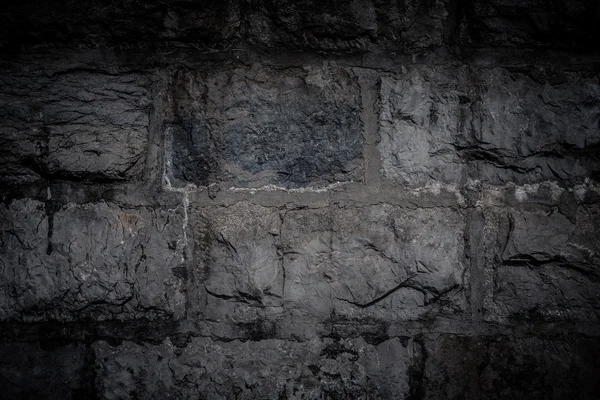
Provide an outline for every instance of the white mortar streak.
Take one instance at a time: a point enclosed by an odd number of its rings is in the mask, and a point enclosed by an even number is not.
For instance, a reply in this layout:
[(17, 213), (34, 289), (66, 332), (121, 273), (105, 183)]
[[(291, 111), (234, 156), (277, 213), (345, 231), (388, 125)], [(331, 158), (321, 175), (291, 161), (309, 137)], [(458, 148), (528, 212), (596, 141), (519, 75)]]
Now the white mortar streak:
[(187, 231), (189, 222), (188, 209), (190, 203), (189, 198), (189, 193), (197, 190), (196, 186), (192, 184), (189, 184), (181, 188), (173, 187), (165, 171), (163, 175), (163, 180), (164, 184), (163, 188), (167, 191), (182, 193), (183, 216), (183, 227), (182, 225), (183, 232), (182, 237), (183, 245), (182, 250), (181, 261), (184, 262), (185, 260), (185, 252), (187, 249), (188, 242)]
[(183, 247), (181, 261), (184, 262), (185, 260), (185, 255), (184, 255), (187, 250), (188, 240), (187, 236), (188, 218), (188, 211), (187, 211), (189, 204), (189, 193), (187, 192), (183, 192), (183, 205), (184, 209), (183, 230)]
[(257, 192), (275, 192), (277, 191), (291, 193), (323, 193), (328, 191), (348, 184), (355, 183), (354, 181), (350, 181), (340, 182), (339, 181), (322, 188), (307, 187), (303, 188), (293, 188), (291, 189), (270, 184), (256, 188), (243, 188), (231, 187), (227, 190), (230, 192), (245, 192), (253, 194)]

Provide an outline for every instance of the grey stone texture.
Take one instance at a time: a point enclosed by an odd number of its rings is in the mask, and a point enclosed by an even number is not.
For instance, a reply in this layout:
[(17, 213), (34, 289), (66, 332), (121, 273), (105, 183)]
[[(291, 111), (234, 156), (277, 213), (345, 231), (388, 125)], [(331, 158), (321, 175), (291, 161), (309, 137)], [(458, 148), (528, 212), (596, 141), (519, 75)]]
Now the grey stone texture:
[(410, 185), (419, 185), (431, 180), (453, 183), (465, 183), (469, 178), (496, 184), (514, 182), (518, 184), (556, 180), (576, 182), (598, 173), (598, 148), (600, 141), (600, 130), (598, 126), (598, 110), (600, 106), (600, 87), (597, 74), (589, 75), (575, 72), (559, 71), (552, 78), (533, 76), (500, 68), (470, 70), (464, 65), (453, 67), (411, 67), (403, 69), (400, 74), (382, 78), (380, 100), (380, 124), (382, 167), (385, 176)]
[(26, 321), (65, 320), (91, 318), (99, 320), (116, 319), (182, 317), (185, 305), (185, 292), (182, 279), (177, 276), (177, 269), (182, 263), (182, 236), (183, 222), (181, 205), (175, 205), (171, 208), (121, 207), (108, 203), (68, 204), (58, 206), (30, 199), (16, 200), (0, 210), (2, 225), (0, 260), (3, 279), (0, 289), (0, 317), (4, 320), (16, 319)]
[(599, 6), (597, 1), (361, 0), (334, 1), (210, 0), (90, 1), (36, 2), (25, 0), (5, 6), (0, 14), (0, 399), (597, 399), (600, 388), (600, 121)]
[(81, 381), (86, 373), (85, 368), (86, 346), (81, 344), (66, 344), (47, 342), (34, 343), (0, 344), (0, 355), (2, 362), (0, 369), (0, 388), (3, 398), (13, 399), (30, 398), (61, 399), (79, 397), (84, 398), (86, 394), (86, 384)]
[(424, 340), (424, 351), (419, 368), (416, 369), (426, 383), (418, 391), (419, 398), (428, 399), (480, 399), (484, 398), (513, 399), (575, 399), (582, 398), (591, 399), (597, 396), (599, 385), (597, 378), (600, 366), (597, 360), (600, 349), (598, 340), (579, 336), (567, 336), (559, 338), (529, 337), (520, 338), (510, 337), (473, 337), (457, 335), (431, 335)]
[(174, 74), (168, 100), (170, 111), (167, 117), (166, 135), (170, 145), (167, 167), (173, 184), (180, 186), (191, 183), (201, 186), (222, 182), (234, 187), (257, 187), (269, 184), (287, 187), (317, 186), (340, 181), (361, 180), (363, 141), (360, 114), (360, 92), (357, 78), (352, 72), (341, 68), (268, 68), (259, 64), (232, 67), (211, 64), (205, 71), (178, 71)]
[(484, 301), (484, 318), (488, 320), (518, 323), (522, 319), (537, 319), (547, 321), (597, 321), (599, 305), (598, 257), (599, 253), (597, 236), (599, 211), (598, 204), (590, 205), (579, 205), (569, 217), (557, 210), (539, 206), (529, 209), (522, 207), (508, 210), (497, 207), (482, 208), (480, 217), (484, 220), (483, 237), (486, 242), (480, 250), (485, 254), (486, 274), (489, 280)]
[(86, 71), (55, 71), (38, 66), (28, 66), (22, 69), (15, 69), (0, 78), (1, 144), (3, 151), (1, 178), (3, 182), (20, 183), (53, 178), (101, 181), (133, 179), (143, 172), (148, 138), (149, 113), (151, 105), (149, 89), (152, 77), (144, 75)]
[(193, 291), (205, 298), (197, 312), (210, 319), (250, 321), (260, 318), (276, 318), (288, 309), (299, 315), (323, 319), (333, 315), (350, 318), (373, 318), (393, 321), (414, 319), (425, 316), (459, 314), (466, 306), (466, 269), (463, 237), (455, 234), (464, 230), (464, 217), (453, 209), (426, 209), (408, 210), (384, 205), (379, 206), (339, 208), (335, 207), (316, 210), (286, 210), (241, 203), (224, 208), (199, 209), (192, 219), (198, 221), (194, 232), (196, 264), (194, 274), (197, 285)]
[[(279, 340), (217, 342), (206, 338), (192, 339), (185, 347), (178, 347), (169, 340), (156, 345), (138, 345), (129, 341), (115, 347), (103, 342), (97, 342), (93, 346), (97, 362), (98, 397), (102, 399), (163, 398), (205, 398), (224, 399), (237, 398), (244, 399), (267, 398), (387, 398), (401, 396), (408, 393), (407, 371), (418, 344), (413, 340), (390, 339), (376, 346), (368, 344), (362, 339), (315, 339), (299, 343)], [(147, 378), (143, 381), (139, 380), (140, 375)]]
[(547, 48), (561, 48), (582, 49), (595, 46), (593, 42), (599, 31), (598, 21), (600, 21), (599, 6), (597, 2), (588, 0), (573, 0), (549, 3), (542, 0), (512, 1), (496, 0), (475, 0), (469, 5), (472, 7), (473, 37), (478, 44), (484, 46), (501, 46), (514, 47), (523, 46)]
[(383, 77), (381, 81), (380, 100), (380, 133), (381, 139), (378, 148), (382, 158), (382, 168), (385, 176), (410, 185), (420, 185), (432, 180), (453, 183), (463, 183), (468, 175), (467, 164), (456, 147), (466, 140), (474, 117), (470, 108), (472, 100), (469, 93), (470, 77), (466, 67), (434, 68), (425, 66), (403, 70), (399, 76)]

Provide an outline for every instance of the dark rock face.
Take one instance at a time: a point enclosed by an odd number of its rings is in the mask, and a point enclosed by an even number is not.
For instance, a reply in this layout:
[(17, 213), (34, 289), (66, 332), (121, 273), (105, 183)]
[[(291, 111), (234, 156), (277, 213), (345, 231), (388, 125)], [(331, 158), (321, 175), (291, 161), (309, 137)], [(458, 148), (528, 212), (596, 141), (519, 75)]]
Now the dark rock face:
[(238, 187), (251, 187), (273, 184), (289, 187), (309, 186), (361, 178), (363, 141), (360, 116), (360, 92), (356, 77), (349, 71), (340, 69), (290, 68), (283, 71), (254, 64), (250, 67), (240, 67), (230, 70), (226, 66), (212, 65), (206, 73), (177, 72), (174, 77), (169, 102), (172, 110), (167, 118), (167, 136), (172, 148), (166, 155), (172, 183), (193, 183), (199, 186), (222, 182)]
[[(210, 339), (198, 338), (192, 340), (185, 348), (177, 348), (169, 340), (157, 345), (142, 345), (126, 342), (115, 348), (104, 342), (98, 342), (93, 345), (97, 360), (101, 360), (97, 378), (100, 383), (99, 390), (100, 398), (115, 399), (126, 398), (132, 389), (143, 398), (167, 397), (184, 398), (201, 398), (210, 392), (212, 398), (226, 399), (233, 398), (318, 398), (322, 397), (345, 398), (388, 398), (408, 390), (405, 376), (415, 344), (412, 340), (403, 344), (397, 337), (377, 345), (370, 345), (361, 338), (337, 341), (330, 339), (314, 339), (298, 343), (278, 340), (216, 342)], [(148, 381), (138, 381), (137, 376), (146, 376)], [(272, 360), (265, 364), (264, 359)]]
[(144, 155), (147, 145), (150, 101), (149, 94), (150, 79), (146, 75), (94, 73), (83, 71), (52, 71), (41, 66), (21, 69), (15, 65), (12, 70), (1, 77), (0, 112), (3, 155), (1, 179), (9, 183), (19, 183), (50, 179), (126, 180), (142, 173), (145, 160)]
[(513, 399), (535, 398), (542, 399), (564, 399), (593, 398), (600, 387), (596, 378), (599, 371), (599, 366), (597, 360), (599, 349), (597, 340), (592, 340), (583, 337), (539, 338), (482, 337), (478, 338), (452, 335), (433, 335), (425, 341), (425, 356), (422, 361), (421, 373), (426, 384), (421, 388), (424, 399), (471, 399), (490, 398)]
[(0, 398), (19, 399), (596, 399), (600, 351), (600, 139), (600, 7), (597, 1), (426, 0), (270, 1), (23, 1), (7, 5), (0, 14)]
[(431, 179), (451, 183), (464, 183), (470, 178), (494, 184), (543, 182), (548, 180), (577, 181), (599, 174), (598, 166), (600, 87), (597, 74), (592, 74), (557, 71), (552, 79), (528, 76), (501, 68), (483, 68), (474, 73), (462, 66), (454, 68), (425, 67), (412, 69), (381, 81), (381, 138), (380, 149), (385, 175), (408, 184), (422, 184)]
[(183, 281), (172, 272), (182, 263), (181, 252), (177, 248), (182, 238), (182, 209), (176, 205), (174, 209), (121, 208), (106, 203), (80, 204), (67, 203), (48, 216), (44, 203), (30, 199), (14, 201), (0, 212), (4, 221), (0, 259), (4, 265), (0, 314), (3, 319), (38, 320), (68, 320), (91, 317), (99, 320), (163, 316), (181, 316), (184, 309)]
[(67, 344), (45, 343), (41, 344), (33, 343), (21, 343), (17, 344), (4, 344), (0, 346), (0, 354), (2, 361), (0, 368), (0, 389), (5, 398), (37, 398), (60, 399), (75, 397), (85, 397), (85, 384), (81, 381), (84, 374), (84, 370), (86, 350), (85, 346), (80, 344)]

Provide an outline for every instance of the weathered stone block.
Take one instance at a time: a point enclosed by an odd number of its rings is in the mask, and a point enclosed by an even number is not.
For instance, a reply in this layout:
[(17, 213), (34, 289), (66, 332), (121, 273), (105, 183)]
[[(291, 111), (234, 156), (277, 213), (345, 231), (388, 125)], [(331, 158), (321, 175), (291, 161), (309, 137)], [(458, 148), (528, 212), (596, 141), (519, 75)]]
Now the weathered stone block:
[(251, 205), (247, 203), (238, 203), (226, 208), (216, 208), (197, 209), (192, 214), (192, 219), (195, 223), (194, 235), (195, 249), (194, 253), (195, 275), (194, 282), (198, 284), (189, 292), (199, 296), (191, 307), (202, 307), (198, 310), (206, 319), (215, 320), (229, 318), (239, 321), (252, 320), (259, 317), (263, 312), (276, 313), (281, 309), (284, 286), (285, 272), (282, 267), (280, 244), (281, 221), (278, 209)]
[(570, 220), (556, 210), (538, 209), (515, 209), (511, 210), (489, 209), (484, 210), (487, 253), (483, 273), (488, 281), (484, 303), (484, 318), (488, 320), (517, 323), (522, 320), (575, 321), (598, 321), (600, 317), (600, 269), (600, 247), (597, 239), (598, 213), (599, 207), (582, 205), (578, 208), (574, 219)]
[(359, 208), (331, 208), (316, 210), (281, 210), (241, 203), (225, 208), (199, 210), (202, 216), (195, 232), (196, 249), (195, 258), (197, 281), (203, 284), (193, 291), (207, 293), (204, 310), (198, 310), (212, 320), (232, 319), (242, 321), (299, 313), (316, 317), (322, 321), (333, 314), (346, 317), (370, 317), (388, 319), (414, 319), (429, 313), (455, 314), (464, 309), (464, 222), (461, 213), (451, 209), (429, 209), (407, 210), (384, 205)]
[(382, 78), (380, 93), (380, 132), (381, 140), (378, 147), (382, 160), (382, 171), (384, 176), (410, 185), (421, 185), (431, 180), (453, 183), (460, 183), (466, 181), (467, 173), (465, 162), (459, 155), (456, 148), (468, 134), (472, 118), (471, 105), (474, 100), (470, 97), (467, 70), (461, 67), (448, 68), (414, 67), (399, 76)]
[(586, 77), (578, 73), (559, 73), (559, 82), (536, 81), (524, 74), (512, 73), (500, 68), (479, 71), (478, 78), (482, 91), (476, 127), (471, 148), (465, 148), (463, 156), (477, 164), (481, 180), (495, 184), (510, 182), (527, 183), (547, 180), (580, 181), (587, 177), (596, 177), (600, 172), (600, 160), (598, 156), (600, 145), (600, 86), (598, 77)]
[(368, 316), (389, 319), (414, 319), (426, 313), (456, 313), (464, 307), (463, 287), (465, 267), (463, 259), (464, 244), (462, 234), (465, 225), (461, 214), (451, 209), (426, 209), (406, 210), (390, 206), (377, 206), (307, 211), (289, 211), (284, 218), (282, 236), (286, 277), (284, 300), (288, 305), (310, 314), (326, 317), (333, 313), (350, 317)]
[(570, 0), (549, 3), (543, 0), (530, 0), (526, 1), (510, 0), (477, 0), (472, 3), (472, 12), (470, 16), (471, 30), (471, 37), (474, 43), (479, 46), (506, 47), (541, 47), (578, 49), (595, 48), (599, 30), (600, 17), (598, 13), (598, 5), (595, 1), (579, 0)]
[(425, 338), (424, 345), (426, 357), (423, 361), (422, 368), (413, 368), (414, 385), (410, 389), (422, 399), (463, 399), (468, 400), (483, 399), (595, 399), (600, 388), (597, 377), (600, 372), (600, 367), (597, 361), (600, 354), (600, 343), (597, 338), (576, 336), (574, 335), (549, 338), (498, 336), (486, 336), (431, 335)]
[(170, 109), (167, 119), (167, 174), (173, 185), (195, 184), (200, 185), (223, 182), (238, 187), (254, 187), (270, 184), (292, 187), (325, 185), (333, 182), (362, 179), (362, 161), (363, 141), (360, 108), (360, 93), (356, 77), (347, 70), (336, 68), (270, 68), (256, 64), (251, 66), (220, 67), (217, 72), (214, 65), (203, 71), (180, 71), (174, 75), (169, 99)]
[[(267, 0), (255, 2), (250, 11), (248, 38), (250, 43), (264, 46), (339, 52), (363, 51), (376, 48), (387, 48), (398, 49), (408, 52), (415, 52), (442, 45), (447, 21), (449, 14), (447, 1), (409, 1), (370, 0), (320, 1), (311, 0), (274, 2)], [(313, 10), (309, 14), (305, 10)]]
[(400, 76), (383, 78), (381, 84), (380, 132), (381, 140), (378, 148), (382, 158), (382, 169), (384, 176), (410, 185), (421, 185), (430, 180), (452, 183), (464, 183), (468, 178), (494, 184), (513, 182), (519, 184), (554, 180), (574, 182), (597, 177), (600, 172), (598, 149), (600, 145), (600, 129), (597, 124), (600, 113), (600, 87), (598, 78), (575, 72), (557, 72), (553, 81), (547, 77), (535, 80), (525, 74), (508, 72), (504, 69), (485, 69), (469, 72), (463, 67), (445, 68), (415, 67)]
[(0, 234), (0, 318), (33, 321), (50, 319), (71, 320), (87, 317), (99, 320), (139, 318), (177, 318), (183, 316), (185, 305), (183, 282), (177, 275), (177, 269), (182, 263), (182, 242), (183, 210), (179, 207), (168, 209), (143, 207), (131, 208), (102, 203), (76, 205), (72, 203), (62, 206), (30, 200), (15, 200), (9, 206), (0, 208), (1, 229)]
[(229, 399), (332, 398), (376, 399), (403, 398), (408, 391), (408, 381), (407, 372), (418, 345), (408, 337), (404, 342), (395, 337), (376, 346), (368, 344), (361, 339), (336, 340), (328, 339), (315, 339), (303, 342), (292, 342), (277, 340), (220, 342), (205, 338), (194, 338), (182, 348), (177, 348), (168, 339), (160, 345), (138, 345), (127, 341), (114, 348), (104, 342), (98, 342), (93, 345), (96, 355), (98, 392), (103, 399), (151, 399), (159, 397)]
[(148, 135), (150, 92), (150, 79), (144, 76), (125, 73), (118, 75), (96, 72), (51, 72), (33, 69), (21, 71), (7, 70), (0, 76), (0, 154), (1, 178), (10, 183), (21, 183), (44, 179), (88, 180), (97, 181), (134, 179), (140, 175), (144, 166)]
[(183, 0), (175, 2), (160, 0), (149, 0), (142, 3), (122, 2), (106, 4), (92, 0), (83, 0), (76, 3), (64, 3), (56, 4), (26, 0), (8, 5), (0, 17), (0, 22), (4, 28), (0, 33), (0, 45), (9, 51), (29, 48), (41, 45), (48, 46), (86, 48), (111, 47), (156, 49), (175, 44), (179, 46), (188, 45), (203, 49), (225, 48), (231, 45), (239, 35), (241, 21), (239, 0), (216, 1), (212, 0)]
[(13, 343), (9, 344), (0, 344), (0, 392), (5, 399), (54, 399), (58, 400), (84, 398), (86, 394), (83, 385), (94, 385), (90, 382), (83, 382), (84, 359), (86, 350), (85, 345), (73, 344), (61, 346), (47, 346), (36, 343)]

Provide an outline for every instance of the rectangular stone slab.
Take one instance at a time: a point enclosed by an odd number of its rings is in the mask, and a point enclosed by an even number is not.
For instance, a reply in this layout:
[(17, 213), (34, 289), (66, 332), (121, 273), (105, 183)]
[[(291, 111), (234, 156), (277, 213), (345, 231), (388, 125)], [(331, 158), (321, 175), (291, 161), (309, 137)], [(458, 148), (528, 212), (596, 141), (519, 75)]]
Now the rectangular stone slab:
[(93, 382), (85, 382), (84, 373), (84, 367), (86, 348), (84, 344), (74, 343), (56, 346), (55, 344), (35, 343), (6, 343), (0, 344), (0, 392), (5, 399), (37, 398), (62, 400), (85, 396), (84, 386), (93, 387)]
[(176, 398), (245, 399), (302, 398), (332, 398), (357, 399), (366, 394), (371, 398), (392, 398), (408, 393), (408, 373), (414, 354), (420, 351), (420, 346), (411, 339), (392, 338), (377, 345), (370, 345), (361, 338), (336, 340), (328, 338), (320, 338), (299, 342), (279, 340), (243, 341), (238, 340), (223, 342), (207, 338), (191, 338), (188, 342), (175, 344), (168, 339), (157, 345), (126, 342), (114, 347), (102, 341), (92, 344), (96, 355), (97, 391), (104, 399), (164, 398), (172, 395)]
[(479, 258), (485, 290), (483, 302), (484, 320), (518, 324), (524, 321), (598, 321), (600, 317), (600, 300), (597, 295), (600, 289), (599, 246), (597, 231), (599, 206), (580, 205), (571, 219), (556, 211), (540, 208), (518, 208), (510, 210), (489, 207), (483, 213), (485, 221), (484, 229), (485, 257)]
[(185, 311), (185, 297), (182, 279), (175, 274), (182, 261), (182, 245), (183, 214), (181, 207), (165, 208), (130, 208), (104, 203), (75, 204), (71, 203), (52, 209), (51, 205), (32, 200), (14, 200), (8, 208), (0, 207), (0, 271), (0, 320), (44, 321), (51, 319), (66, 321), (88, 318), (100, 320), (144, 318), (180, 318)]
[(32, 182), (41, 179), (51, 179), (99, 181), (119, 181), (139, 178), (143, 170), (148, 137), (151, 80), (147, 76), (127, 73), (116, 75), (103, 72), (46, 70), (39, 67), (29, 66), (17, 72), (4, 71), (0, 76), (0, 165), (2, 169), (0, 177), (10, 183)]
[(433, 180), (449, 183), (460, 183), (466, 180), (468, 169), (456, 149), (468, 132), (472, 117), (471, 105), (475, 100), (470, 92), (468, 70), (464, 67), (446, 67), (434, 68), (422, 66), (403, 68), (401, 73), (381, 78), (380, 95), (379, 131), (381, 138), (378, 148), (381, 155), (383, 176), (407, 185), (418, 186)]
[(426, 335), (423, 344), (425, 357), (420, 368), (416, 366), (412, 371), (415, 385), (411, 388), (425, 399), (595, 399), (600, 388), (597, 377), (600, 371), (597, 360), (600, 355), (600, 342), (597, 337), (590, 337), (574, 335), (553, 335), (549, 337), (485, 336), (446, 335)]
[(323, 317), (333, 314), (349, 317), (372, 317), (390, 320), (406, 320), (417, 319), (426, 313), (451, 315), (460, 313), (464, 308), (465, 265), (463, 261), (464, 244), (462, 234), (465, 225), (462, 215), (454, 209), (438, 208), (409, 210), (386, 205), (292, 211), (285, 214), (283, 219), (282, 236), (286, 282), (284, 299), (287, 305), (312, 315)]
[(194, 301), (198, 313), (211, 320), (251, 321), (300, 314), (324, 320), (334, 315), (357, 318), (378, 318), (388, 320), (416, 320), (426, 314), (459, 315), (466, 307), (465, 301), (464, 224), (463, 216), (458, 211), (448, 208), (406, 210), (386, 205), (361, 207), (285, 210), (241, 202), (231, 206), (199, 208), (192, 213), (192, 220), (197, 221), (194, 230), (194, 287), (187, 292), (205, 295)]
[(166, 123), (166, 173), (173, 186), (184, 186), (191, 183), (201, 187), (220, 182), (235, 187), (257, 187), (272, 184), (289, 188), (323, 186), (340, 181), (362, 180), (362, 167), (363, 139), (360, 105), (360, 92), (356, 76), (348, 70), (334, 67), (276, 68), (257, 64), (228, 66), (218, 64), (196, 71), (180, 70), (173, 75), (168, 98), (169, 106)]

